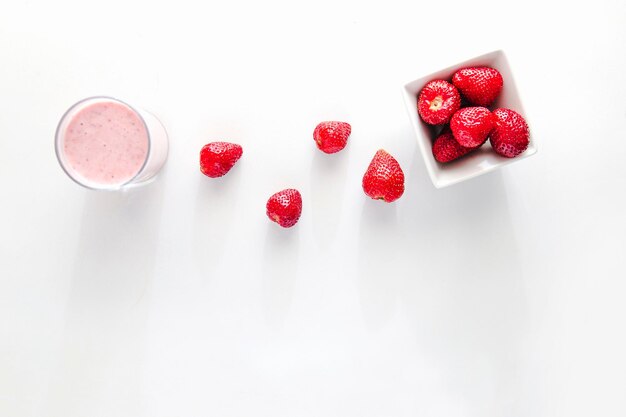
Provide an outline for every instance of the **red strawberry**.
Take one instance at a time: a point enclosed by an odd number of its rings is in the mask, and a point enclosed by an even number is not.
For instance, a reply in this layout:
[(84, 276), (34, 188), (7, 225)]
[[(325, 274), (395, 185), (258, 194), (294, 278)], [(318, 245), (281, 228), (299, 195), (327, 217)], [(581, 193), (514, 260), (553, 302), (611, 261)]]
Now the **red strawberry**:
[(443, 124), (448, 122), (454, 113), (460, 108), (461, 100), (458, 90), (451, 84), (443, 80), (433, 80), (426, 84), (421, 91), (418, 98), (418, 112), (424, 122), (433, 125)]
[(313, 136), (318, 148), (322, 151), (328, 154), (339, 152), (346, 146), (348, 138), (351, 133), (351, 125), (345, 122), (333, 121), (326, 121), (318, 124), (314, 131)]
[(302, 211), (302, 200), (301, 195), (297, 189), (286, 189), (272, 195), (268, 200), (266, 205), (267, 215), (270, 219), (286, 229), (295, 225), (299, 219)]
[(202, 173), (209, 177), (214, 178), (220, 177), (226, 174), (234, 165), (242, 155), (242, 147), (237, 144), (225, 142), (213, 142), (205, 145), (200, 152), (200, 169)]
[(487, 108), (481, 107), (466, 107), (456, 112), (453, 116), (450, 123), (450, 127), (455, 138), (460, 145), (469, 148), (475, 148), (481, 146), (486, 140), (494, 125), (493, 115)]
[(435, 141), (432, 148), (433, 155), (437, 161), (443, 163), (450, 162), (463, 156), (473, 150), (473, 148), (467, 148), (462, 146), (455, 140), (453, 135), (450, 131), (446, 131), (439, 136)]
[(398, 162), (386, 151), (381, 149), (377, 151), (365, 173), (362, 182), (362, 186), (365, 194), (374, 199), (382, 200), (389, 203), (394, 201), (401, 197), (404, 192), (404, 174)]
[(501, 74), (495, 69), (488, 67), (470, 67), (458, 70), (453, 76), (452, 81), (464, 97), (473, 105), (486, 107), (492, 104), (501, 91), (503, 86), (503, 80)]
[(512, 158), (517, 156), (526, 150), (529, 144), (529, 129), (527, 124), (523, 117), (518, 113), (510, 109), (500, 108), (493, 112), (495, 122), (495, 126), (490, 136), (490, 141), (495, 152), (504, 157)]

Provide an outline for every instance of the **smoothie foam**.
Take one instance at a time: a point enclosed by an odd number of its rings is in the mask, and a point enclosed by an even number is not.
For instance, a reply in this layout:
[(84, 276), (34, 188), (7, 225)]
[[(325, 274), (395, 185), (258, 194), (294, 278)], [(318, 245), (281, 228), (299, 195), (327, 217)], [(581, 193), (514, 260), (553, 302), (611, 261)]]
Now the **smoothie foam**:
[(149, 150), (149, 137), (144, 121), (135, 111), (128, 106), (118, 101), (98, 101), (83, 108), (72, 117), (67, 125), (62, 143), (62, 151), (68, 167), (74, 174), (91, 183), (110, 185), (120, 185), (127, 182), (137, 175), (145, 163)]

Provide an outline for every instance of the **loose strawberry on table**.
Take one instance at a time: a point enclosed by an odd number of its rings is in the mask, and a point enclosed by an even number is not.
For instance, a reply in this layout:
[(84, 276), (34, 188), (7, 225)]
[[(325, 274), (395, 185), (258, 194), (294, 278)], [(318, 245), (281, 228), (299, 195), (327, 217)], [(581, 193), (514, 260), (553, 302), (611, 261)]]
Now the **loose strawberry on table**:
[(438, 125), (447, 123), (455, 112), (460, 108), (461, 102), (461, 97), (456, 87), (444, 80), (433, 80), (425, 85), (421, 91), (418, 98), (418, 112), (423, 121), (432, 125)]
[(493, 111), (495, 126), (490, 136), (490, 142), (495, 152), (502, 156), (512, 158), (517, 156), (526, 150), (529, 144), (529, 129), (527, 124), (523, 117), (518, 113), (509, 109), (500, 108)]
[(287, 228), (294, 226), (298, 221), (301, 215), (302, 209), (302, 200), (301, 195), (297, 189), (286, 189), (273, 194), (268, 200), (266, 206), (266, 213), (269, 219), (282, 227)]
[(335, 121), (326, 121), (318, 124), (314, 130), (313, 136), (318, 148), (325, 153), (330, 154), (338, 152), (345, 148), (349, 137), (351, 133), (351, 125), (345, 122)]
[(200, 152), (200, 169), (203, 174), (211, 178), (217, 178), (222, 176), (229, 172), (230, 170), (242, 155), (242, 147), (237, 144), (226, 142), (213, 142), (205, 145)]
[(402, 196), (404, 192), (404, 174), (399, 164), (394, 157), (382, 149), (377, 151), (373, 158), (364, 175), (362, 182), (364, 193), (373, 199), (382, 200), (388, 203), (396, 200)]

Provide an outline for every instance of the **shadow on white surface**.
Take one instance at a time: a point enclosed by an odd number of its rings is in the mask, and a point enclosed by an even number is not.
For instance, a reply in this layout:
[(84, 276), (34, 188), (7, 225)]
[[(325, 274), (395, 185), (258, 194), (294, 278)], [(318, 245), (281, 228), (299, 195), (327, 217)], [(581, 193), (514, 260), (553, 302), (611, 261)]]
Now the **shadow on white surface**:
[[(524, 354), (530, 317), (528, 304), (524, 290), (522, 266), (519, 257), (519, 250), (511, 218), (503, 172), (499, 171), (441, 190), (434, 189), (428, 180), (421, 163), (413, 165), (408, 186), (418, 190), (415, 201), (410, 201), (408, 208), (417, 215), (405, 217), (412, 222), (404, 228), (412, 247), (422, 247), (415, 256), (416, 263), (413, 269), (407, 267), (399, 296), (408, 320), (416, 330), (416, 336), (422, 353), (436, 366), (440, 377), (441, 388), (451, 394), (463, 408), (484, 415), (494, 411), (499, 415), (512, 414), (511, 399), (517, 399), (517, 403), (524, 403), (522, 389), (526, 381), (522, 381), (520, 368), (525, 362)], [(429, 275), (420, 274), (421, 264), (428, 264)], [(419, 255), (428, 252), (428, 258)]]
[(402, 245), (399, 233), (397, 211), (397, 204), (373, 200), (368, 197), (364, 196), (359, 241), (358, 272), (358, 287), (364, 321), (369, 329), (378, 329), (385, 325), (392, 316), (397, 305), (398, 281), (399, 277), (393, 273), (399, 254), (398, 247)]
[(407, 177), (406, 192), (402, 199), (389, 205), (366, 201), (361, 219), (358, 279), (359, 292), (364, 323), (372, 331), (380, 332), (395, 315), (402, 314), (415, 333), (416, 346), (428, 367), (424, 372), (434, 374), (438, 392), (448, 393), (440, 399), (443, 408), (452, 401), (471, 415), (485, 415), (497, 410), (496, 415), (511, 414), (511, 399), (520, 397), (524, 382), (520, 368), (526, 359), (523, 355), (529, 320), (529, 312), (522, 279), (522, 268), (506, 195), (506, 185), (501, 172), (495, 172), (439, 191), (433, 187), (425, 171), (420, 155), (416, 155)]
[(284, 229), (277, 225), (268, 221), (263, 258), (262, 282), (263, 304), (268, 328), (275, 330), (282, 329), (285, 319), (289, 312), (292, 303), (294, 287), (298, 272), (299, 248), (299, 228), (302, 224), (297, 224), (291, 228)]
[[(87, 415), (93, 412), (93, 403), (106, 403), (108, 394), (122, 379), (128, 391), (118, 405), (120, 411), (136, 410), (139, 414), (139, 378), (142, 361), (143, 336), (148, 304), (145, 297), (154, 274), (163, 194), (163, 181), (157, 181), (140, 188), (116, 193), (86, 191), (80, 235), (71, 288), (66, 306), (65, 321), (60, 358), (50, 383), (47, 409), (58, 414)], [(67, 410), (70, 403), (74, 409)]]
[(313, 158), (311, 172), (311, 201), (315, 203), (310, 205), (312, 211), (311, 216), (315, 225), (314, 232), (318, 245), (323, 248), (328, 248), (335, 240), (341, 217), (342, 200), (345, 192), (346, 179), (350, 153), (348, 144), (346, 149), (334, 154), (325, 154), (316, 149)]
[(85, 203), (75, 268), (70, 306), (75, 305), (95, 313), (98, 307), (105, 309), (105, 313), (110, 313), (109, 309), (115, 309), (121, 313), (137, 304), (145, 292), (153, 275), (161, 212), (161, 205), (163, 193), (163, 181), (157, 181), (144, 187), (122, 192), (111, 193), (103, 192), (86, 192)]
[(193, 225), (194, 240), (193, 249), (195, 265), (198, 275), (210, 279), (220, 265), (223, 258), (223, 254), (232, 228), (232, 224), (235, 219), (233, 214), (238, 198), (239, 184), (241, 180), (241, 166), (237, 166), (244, 162), (240, 161), (226, 175), (220, 178), (208, 178), (198, 172), (198, 190)]

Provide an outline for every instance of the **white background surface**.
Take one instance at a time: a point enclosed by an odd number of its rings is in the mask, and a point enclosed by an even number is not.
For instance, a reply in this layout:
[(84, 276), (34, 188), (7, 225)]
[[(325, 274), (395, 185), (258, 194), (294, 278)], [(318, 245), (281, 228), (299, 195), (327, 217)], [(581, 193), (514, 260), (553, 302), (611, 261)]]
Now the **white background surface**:
[[(210, 2), (201, 8), (194, 2), (9, 1), (0, 16), (0, 416), (446, 416), (622, 416), (626, 414), (626, 258), (626, 142), (625, 67), (626, 3), (618, 0), (578, 6), (490, 3), (386, 2), (374, 7), (360, 2)], [(400, 86), (419, 76), (500, 47), (507, 53), (539, 148), (538, 155), (466, 183), (435, 191), (427, 176), (401, 99)], [(59, 117), (74, 101), (95, 94), (112, 95), (158, 114), (170, 133), (171, 152), (167, 167), (155, 184), (123, 195), (85, 191), (65, 177), (53, 155), (53, 133)], [(392, 206), (366, 199), (361, 190), (360, 179), (373, 153), (382, 146), (396, 156), (407, 174), (406, 194)], [(204, 142), (223, 139), (242, 143), (245, 155), (227, 177), (213, 182), (198, 173), (197, 154)], [(282, 231), (264, 217), (267, 196), (287, 186), (300, 188), (304, 199), (303, 217), (295, 228)], [(331, 157), (317, 151), (311, 136), (316, 123), (326, 118), (350, 121), (354, 130), (346, 151)]]

